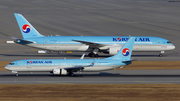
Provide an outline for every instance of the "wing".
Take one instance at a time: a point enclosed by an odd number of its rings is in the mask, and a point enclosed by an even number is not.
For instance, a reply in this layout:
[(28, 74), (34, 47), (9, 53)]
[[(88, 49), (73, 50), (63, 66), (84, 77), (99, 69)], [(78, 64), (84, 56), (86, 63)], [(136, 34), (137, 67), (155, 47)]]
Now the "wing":
[(89, 67), (94, 66), (94, 63), (96, 59), (94, 59), (90, 65), (82, 65), (71, 67), (67, 67), (63, 69), (68, 70), (72, 70), (79, 71), (83, 69), (85, 68), (83, 67)]
[(79, 42), (83, 44), (89, 45), (91, 49), (92, 48), (98, 48), (106, 46), (106, 45), (96, 43), (92, 42), (83, 41), (77, 40), (71, 40), (74, 41)]

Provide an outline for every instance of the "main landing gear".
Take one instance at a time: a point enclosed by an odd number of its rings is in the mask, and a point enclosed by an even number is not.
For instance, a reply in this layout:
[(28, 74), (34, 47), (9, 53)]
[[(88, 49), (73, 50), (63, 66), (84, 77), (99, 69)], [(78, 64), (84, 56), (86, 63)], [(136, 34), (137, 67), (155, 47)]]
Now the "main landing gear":
[(90, 53), (87, 55), (90, 57), (99, 57), (99, 55), (98, 54)]
[(69, 76), (72, 76), (73, 78), (74, 74), (73, 72), (69, 72)]
[(163, 55), (164, 54), (159, 54), (159, 57), (162, 57)]
[(162, 57), (164, 55), (162, 54), (166, 52), (162, 51), (161, 52), (159, 55), (159, 57)]
[(100, 49), (95, 49), (90, 53), (87, 55), (90, 57), (99, 57), (99, 55), (97, 54), (99, 50)]

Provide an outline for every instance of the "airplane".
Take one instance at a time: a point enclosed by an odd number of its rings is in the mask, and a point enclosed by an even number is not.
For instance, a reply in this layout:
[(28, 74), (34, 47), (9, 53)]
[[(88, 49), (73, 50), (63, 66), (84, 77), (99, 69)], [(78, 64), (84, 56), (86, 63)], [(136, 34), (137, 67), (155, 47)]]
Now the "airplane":
[(69, 74), (70, 76), (74, 76), (73, 72), (94, 72), (101, 71), (110, 70), (118, 68), (122, 68), (123, 66), (131, 64), (134, 59), (131, 58), (131, 56), (134, 44), (135, 38), (136, 37), (131, 37), (124, 45), (116, 55), (103, 59), (83, 59), (84, 57), (84, 53), (80, 59), (30, 59), (20, 60), (14, 61), (5, 66), (4, 68), (8, 70), (12, 71), (12, 73), (16, 73), (16, 76), (18, 76), (18, 72), (26, 71), (27, 72), (35, 72), (39, 71), (40, 72), (44, 71), (52, 73), (55, 75), (65, 75)]
[[(23, 39), (21, 38), (11, 37), (16, 40), (14, 41), (7, 41), (7, 43), (15, 43), (35, 48), (40, 49), (42, 49), (37, 52), (40, 53), (45, 53), (54, 51), (59, 53), (64, 52), (72, 51), (89, 52), (88, 56), (93, 57), (99, 57), (98, 52), (102, 52), (107, 54), (114, 55), (120, 50), (125, 43), (130, 37), (131, 36), (44, 36), (39, 33), (22, 15), (18, 13), (14, 13), (16, 19), (23, 37)], [(163, 54), (166, 51), (175, 49), (175, 47), (169, 40), (162, 38), (158, 37), (144, 36), (134, 36), (132, 37), (136, 37), (134, 45), (133, 51), (144, 52), (160, 52), (159, 56), (163, 56)]]

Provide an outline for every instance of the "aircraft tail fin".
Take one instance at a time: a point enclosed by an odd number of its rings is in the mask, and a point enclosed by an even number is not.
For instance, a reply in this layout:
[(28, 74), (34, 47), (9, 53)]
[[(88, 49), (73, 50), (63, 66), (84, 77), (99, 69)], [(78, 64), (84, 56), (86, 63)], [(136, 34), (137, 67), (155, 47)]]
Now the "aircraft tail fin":
[(130, 37), (129, 39), (119, 51), (117, 54), (111, 57), (105, 59), (123, 59), (123, 61), (130, 60), (131, 58), (131, 56), (134, 44), (135, 38), (136, 37)]
[(16, 19), (18, 24), (23, 37), (24, 38), (40, 37), (44, 36), (40, 34), (39, 33), (26, 19), (22, 16), (22, 15), (18, 13), (14, 13)]

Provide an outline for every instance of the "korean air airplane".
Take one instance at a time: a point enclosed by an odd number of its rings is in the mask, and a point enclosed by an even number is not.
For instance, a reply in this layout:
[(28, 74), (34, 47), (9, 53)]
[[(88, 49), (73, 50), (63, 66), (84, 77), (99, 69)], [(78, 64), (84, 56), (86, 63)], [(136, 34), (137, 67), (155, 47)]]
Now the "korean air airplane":
[(56, 75), (66, 75), (68, 74), (72, 76), (74, 75), (73, 72), (84, 71), (82, 72), (93, 71), (102, 71), (114, 69), (122, 67), (126, 65), (130, 65), (133, 60), (132, 58), (131, 60), (131, 56), (134, 44), (135, 38), (131, 37), (120, 50), (116, 55), (103, 59), (82, 59), (84, 58), (78, 59), (35, 59), (19, 60), (12, 62), (4, 67), (6, 69), (12, 71), (12, 73), (16, 73), (17, 77), (18, 76), (18, 72), (23, 71), (31, 71), (29, 72), (36, 71), (47, 71), (52, 73)]
[[(24, 39), (12, 37), (15, 39), (15, 43), (39, 49), (44, 50), (44, 52), (51, 51), (63, 52), (64, 51), (83, 51), (90, 52), (89, 55), (91, 57), (98, 57), (98, 52), (101, 52), (106, 53), (111, 55), (115, 55), (122, 47), (125, 43), (130, 37), (128, 36), (44, 36), (39, 33), (21, 14), (16, 13), (14, 14), (15, 16), (17, 21), (21, 32)], [(144, 52), (142, 51), (151, 52), (160, 52), (159, 56), (164, 56), (161, 54), (168, 50), (172, 50), (176, 47), (169, 41), (165, 39), (159, 37), (141, 36), (133, 36), (136, 37), (133, 50), (134, 51)]]

